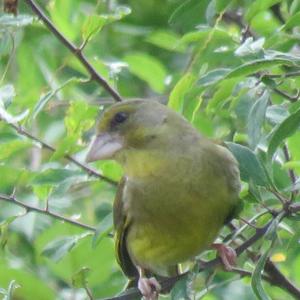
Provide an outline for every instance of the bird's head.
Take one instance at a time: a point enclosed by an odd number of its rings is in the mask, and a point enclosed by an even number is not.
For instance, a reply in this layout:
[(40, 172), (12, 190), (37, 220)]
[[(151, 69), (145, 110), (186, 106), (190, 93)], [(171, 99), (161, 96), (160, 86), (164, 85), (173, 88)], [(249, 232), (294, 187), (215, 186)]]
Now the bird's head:
[(170, 130), (174, 130), (174, 119), (178, 118), (177, 114), (158, 102), (149, 100), (134, 100), (115, 104), (105, 111), (97, 125), (95, 138), (92, 143), (86, 159), (89, 162), (105, 159), (113, 159), (120, 160), (128, 150), (144, 150), (152, 149), (158, 146), (161, 147), (162, 143), (166, 143), (170, 134)]

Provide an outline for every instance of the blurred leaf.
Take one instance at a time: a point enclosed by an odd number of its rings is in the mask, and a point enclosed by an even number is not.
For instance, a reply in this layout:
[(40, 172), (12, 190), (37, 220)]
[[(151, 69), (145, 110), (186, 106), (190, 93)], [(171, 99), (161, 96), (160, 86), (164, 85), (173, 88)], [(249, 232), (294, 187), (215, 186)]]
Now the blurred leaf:
[(72, 285), (76, 288), (84, 288), (87, 284), (88, 282), (87, 277), (90, 271), (90, 269), (86, 267), (82, 267), (81, 269), (72, 276)]
[(284, 30), (288, 30), (296, 26), (299, 26), (300, 18), (300, 12), (297, 12), (297, 13), (290, 17), (281, 28), (282, 32)]
[(238, 144), (227, 142), (226, 144), (235, 157), (239, 163), (240, 170), (241, 174), (241, 180), (246, 181), (252, 180), (256, 184), (262, 186), (269, 187), (269, 181), (266, 173), (261, 163), (256, 156), (254, 152), (253, 152), (248, 148), (244, 146)]
[(39, 112), (47, 105), (50, 100), (56, 93), (57, 92), (53, 90), (46, 93), (47, 94), (42, 94), (38, 102), (34, 108), (33, 113), (33, 118), (36, 118)]
[(179, 43), (179, 36), (174, 33), (175, 32), (169, 31), (157, 30), (151, 34), (147, 37), (146, 41), (164, 49), (172, 51), (183, 52), (184, 52), (186, 48), (184, 44), (183, 43)]
[(9, 124), (15, 124), (21, 121), (26, 118), (26, 117), (29, 113), (29, 109), (27, 109), (18, 115), (13, 115), (8, 112), (5, 107), (5, 104), (2, 99), (0, 94), (0, 120), (2, 120), (8, 123)]
[(78, 101), (72, 101), (67, 111), (67, 113), (64, 121), (66, 126), (67, 130), (69, 136), (76, 136), (78, 139), (81, 134), (89, 129), (94, 125), (96, 116), (97, 116), (98, 111), (96, 107), (92, 107), (87, 104), (86, 102), (77, 100)]
[(17, 284), (15, 280), (12, 280), (9, 284), (9, 286), (6, 294), (3, 298), (3, 300), (13, 300), (14, 298), (13, 296), (15, 289), (19, 288), (20, 286), (21, 285)]
[(156, 58), (147, 54), (143, 53), (132, 53), (134, 54), (129, 54), (124, 57), (124, 61), (128, 63), (130, 72), (132, 73), (141, 79), (147, 82), (154, 91), (161, 93), (165, 90), (165, 80), (167, 75), (167, 71), (164, 65)]
[(289, 114), (285, 107), (280, 105), (272, 105), (267, 107), (266, 116), (270, 123), (274, 124), (278, 124), (283, 122), (284, 119), (288, 117)]
[(190, 73), (186, 73), (175, 86), (171, 92), (168, 103), (168, 106), (178, 112), (182, 112), (183, 106), (184, 101), (186, 93), (190, 90), (194, 83), (196, 79), (194, 75)]
[(112, 213), (109, 213), (109, 214), (105, 216), (103, 220), (97, 225), (96, 230), (94, 235), (92, 245), (93, 243), (93, 247), (96, 247), (102, 239), (108, 235), (113, 229), (113, 217)]
[(17, 28), (26, 26), (32, 23), (33, 21), (33, 17), (29, 15), (19, 14), (18, 16), (14, 16), (10, 14), (2, 14), (4, 15), (0, 16), (0, 30), (3, 26), (5, 28), (9, 28), (9, 27), (13, 28)]
[(78, 139), (79, 138), (75, 135), (71, 135), (73, 136), (68, 136), (66, 137), (61, 141), (60, 142), (56, 149), (51, 158), (51, 160), (57, 160), (66, 155), (69, 155), (76, 152), (81, 149), (80, 146), (77, 145)]
[(300, 109), (297, 110), (297, 111), (293, 113), (289, 116), (281, 123), (276, 127), (273, 129), (272, 133), (268, 148), (268, 157), (271, 159), (276, 151), (277, 149), (283, 141), (285, 139), (293, 134), (299, 128), (300, 124)]
[(8, 238), (8, 228), (10, 224), (18, 218), (22, 216), (28, 212), (25, 211), (24, 213), (12, 216), (11, 216), (7, 218), (3, 221), (0, 224), (0, 249), (4, 249), (5, 245), (7, 244)]
[(11, 103), (13, 99), (15, 96), (15, 90), (13, 85), (9, 84), (8, 84), (1, 87), (0, 88), (0, 103), (1, 101), (4, 105), (4, 107), (8, 107)]
[(203, 22), (205, 19), (205, 14), (206, 8), (209, 2), (209, 1), (202, 0), (204, 1), (192, 0), (187, 0), (180, 3), (180, 4), (175, 10), (172, 14), (169, 19), (169, 24), (184, 31), (191, 30), (198, 24)]
[(265, 265), (266, 262), (269, 257), (269, 256), (275, 245), (276, 237), (277, 239), (276, 231), (280, 220), (282, 216), (278, 215), (273, 221), (265, 235), (266, 237), (269, 236), (269, 244), (267, 249), (260, 257), (258, 261), (252, 274), (251, 283), (252, 288), (254, 292), (258, 299), (263, 300), (271, 300), (269, 296), (266, 293), (262, 285), (262, 275)]
[(46, 246), (42, 252), (42, 255), (47, 257), (51, 259), (56, 262), (60, 260), (77, 245), (78, 242), (86, 237), (92, 233), (84, 233), (84, 234), (72, 236), (64, 237), (58, 239), (51, 242)]
[(189, 299), (189, 297), (187, 289), (187, 276), (182, 279), (176, 282), (176, 283), (172, 289), (171, 292), (171, 300), (178, 300), (185, 299)]
[(249, 21), (256, 15), (261, 11), (265, 10), (272, 6), (281, 1), (282, 0), (262, 0), (264, 1), (258, 0), (256, 0), (252, 2), (247, 11), (245, 16), (247, 21)]
[(202, 86), (208, 86), (213, 84), (219, 81), (225, 77), (229, 72), (230, 74), (230, 69), (227, 69), (224, 68), (220, 69), (216, 69), (209, 72), (201, 77), (200, 78), (198, 82), (199, 85)]
[(263, 124), (264, 122), (267, 108), (270, 95), (269, 95), (268, 91), (264, 91), (263, 95), (255, 102), (251, 108), (250, 112), (248, 116), (248, 126), (247, 126), (250, 145), (251, 145), (251, 148), (255, 149), (259, 142), (261, 137)]
[(263, 59), (255, 60), (245, 63), (242, 65), (234, 69), (224, 76), (225, 79), (230, 78), (247, 76), (255, 73), (264, 69), (265, 69), (279, 65), (284, 65), (291, 66), (297, 63), (295, 62), (297, 61), (285, 58), (275, 58), (273, 59)]
[(95, 35), (101, 30), (107, 21), (107, 19), (105, 16), (99, 15), (90, 15), (86, 20), (82, 28), (82, 37), (84, 41), (87, 40), (91, 40), (93, 37)]
[(265, 38), (261, 38), (255, 41), (253, 41), (253, 37), (250, 37), (246, 39), (243, 44), (236, 49), (234, 53), (235, 53), (235, 55), (243, 57), (244, 56), (255, 54), (263, 50), (263, 46), (265, 41)]
[(75, 77), (72, 77), (56, 88), (44, 94), (42, 94), (40, 98), (36, 104), (33, 110), (32, 117), (33, 119), (37, 117), (37, 116), (44, 108), (49, 102), (51, 99), (53, 97), (62, 89), (68, 85), (68, 84), (73, 83), (80, 82), (80, 79)]
[(24, 150), (33, 145), (32, 144), (30, 141), (21, 139), (16, 139), (4, 143), (0, 143), (0, 161), (3, 160), (10, 158), (10, 157), (19, 152), (22, 150)]
[(33, 178), (32, 183), (32, 184), (37, 185), (57, 185), (61, 183), (63, 181), (68, 179), (72, 177), (77, 177), (82, 175), (83, 174), (81, 170), (58, 169), (57, 169), (50, 168), (46, 170), (39, 173)]

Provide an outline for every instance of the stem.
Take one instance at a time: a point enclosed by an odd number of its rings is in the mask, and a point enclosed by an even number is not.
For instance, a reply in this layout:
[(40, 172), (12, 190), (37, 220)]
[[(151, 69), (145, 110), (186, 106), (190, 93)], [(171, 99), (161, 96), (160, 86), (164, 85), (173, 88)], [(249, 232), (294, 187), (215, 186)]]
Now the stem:
[(97, 230), (93, 227), (82, 223), (63, 216), (57, 213), (49, 211), (48, 209), (43, 209), (27, 204), (24, 203), (16, 199), (17, 198), (13, 195), (9, 196), (8, 195), (0, 194), (0, 200), (22, 207), (28, 212), (36, 212), (40, 214), (46, 215), (64, 222), (69, 223), (88, 230), (91, 231), (95, 232)]
[[(97, 171), (92, 169), (86, 165), (80, 162), (74, 158), (70, 155), (66, 154), (68, 155), (64, 155), (64, 158), (73, 163), (86, 172), (88, 175), (99, 178), (114, 186), (117, 186), (118, 184), (117, 182), (107, 177), (102, 175), (98, 172)], [(38, 143), (44, 148), (52, 152), (55, 152), (56, 150), (55, 148), (45, 142), (41, 140), (37, 137), (28, 132), (24, 127), (11, 123), (7, 124), (9, 125), (13, 128), (20, 134), (27, 137), (32, 140)]]
[(80, 48), (77, 47), (63, 35), (35, 2), (34, 0), (25, 0), (28, 6), (30, 6), (32, 10), (43, 22), (47, 27), (64, 46), (69, 49), (72, 54), (77, 57), (77, 58), (85, 68), (88, 72), (93, 80), (102, 86), (115, 100), (115, 101), (119, 102), (123, 101), (123, 100), (116, 90), (113, 89), (109, 84), (95, 69), (89, 62), (82, 52)]

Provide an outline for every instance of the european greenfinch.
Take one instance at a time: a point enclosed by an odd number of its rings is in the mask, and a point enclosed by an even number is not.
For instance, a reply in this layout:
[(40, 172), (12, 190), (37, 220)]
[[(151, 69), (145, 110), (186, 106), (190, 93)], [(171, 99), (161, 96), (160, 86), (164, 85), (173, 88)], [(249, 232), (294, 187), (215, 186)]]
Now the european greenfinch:
[[(121, 268), (131, 281), (139, 277), (138, 286), (144, 296), (149, 299), (154, 299), (160, 288), (155, 278), (146, 278), (150, 275), (169, 276), (177, 275), (177, 265), (193, 258), (211, 246), (222, 227), (231, 220), (240, 205), (239, 195), (240, 181), (238, 163), (227, 148), (204, 137), (186, 120), (179, 114), (156, 101), (144, 100), (137, 100), (114, 104), (103, 115), (96, 128), (96, 136), (87, 155), (87, 162), (106, 159), (113, 159), (120, 163), (124, 170), (124, 176), (119, 185), (114, 204), (114, 216), (116, 255)], [(229, 263), (225, 252), (223, 261)]]

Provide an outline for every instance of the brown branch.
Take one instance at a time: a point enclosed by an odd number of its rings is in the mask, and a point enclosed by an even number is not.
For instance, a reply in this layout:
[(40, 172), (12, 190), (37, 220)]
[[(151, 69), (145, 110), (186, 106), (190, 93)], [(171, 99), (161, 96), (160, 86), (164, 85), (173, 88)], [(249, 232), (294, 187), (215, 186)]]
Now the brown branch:
[(26, 204), (16, 199), (17, 198), (13, 195), (9, 196), (9, 195), (0, 194), (0, 201), (5, 201), (12, 204), (22, 207), (28, 212), (36, 212), (40, 214), (46, 215), (53, 218), (60, 220), (64, 222), (69, 223), (82, 228), (95, 232), (97, 230), (93, 227), (85, 224), (66, 217), (54, 212), (52, 212), (46, 209), (42, 209), (28, 204)]
[(271, 87), (274, 92), (288, 100), (293, 103), (297, 102), (298, 98), (299, 100), (300, 95), (300, 91), (298, 90), (296, 95), (290, 95), (283, 91), (277, 88), (273, 88)]
[(263, 76), (269, 77), (267, 78), (275, 79), (277, 78), (282, 79), (291, 77), (295, 77), (300, 76), (300, 71), (293, 71), (295, 72), (291, 72), (284, 74), (266, 74)]
[[(97, 171), (92, 169), (86, 165), (80, 162), (74, 158), (70, 155), (64, 155), (64, 158), (73, 163), (83, 170), (89, 175), (103, 180), (112, 185), (117, 186), (118, 184), (117, 182), (107, 177), (102, 175), (98, 172)], [(56, 150), (55, 148), (28, 132), (24, 127), (11, 123), (7, 124), (15, 129), (18, 133), (24, 136), (25, 136), (41, 145), (44, 148), (52, 152), (55, 152)]]
[(269, 274), (267, 275), (272, 275), (272, 280), (271, 284), (278, 286), (287, 291), (297, 299), (300, 299), (300, 289), (298, 288), (283, 275), (275, 265), (275, 264), (268, 259), (266, 262), (265, 267), (265, 271)]
[(65, 47), (69, 49), (73, 55), (77, 57), (77, 58), (85, 68), (88, 72), (93, 80), (99, 84), (118, 102), (124, 101), (123, 100), (116, 90), (113, 89), (109, 84), (95, 69), (89, 62), (83, 53), (81, 49), (77, 47), (63, 35), (35, 2), (34, 0), (25, 0), (28, 6), (30, 6), (32, 10), (43, 22), (47, 27)]
[[(288, 171), (289, 176), (293, 187), (294, 189), (297, 179), (296, 175), (293, 169), (289, 168)], [(286, 144), (284, 144), (283, 149), (283, 151), (286, 162), (290, 161), (290, 156), (288, 148)], [(291, 199), (292, 201), (297, 194), (297, 190), (292, 190), (291, 195)]]

